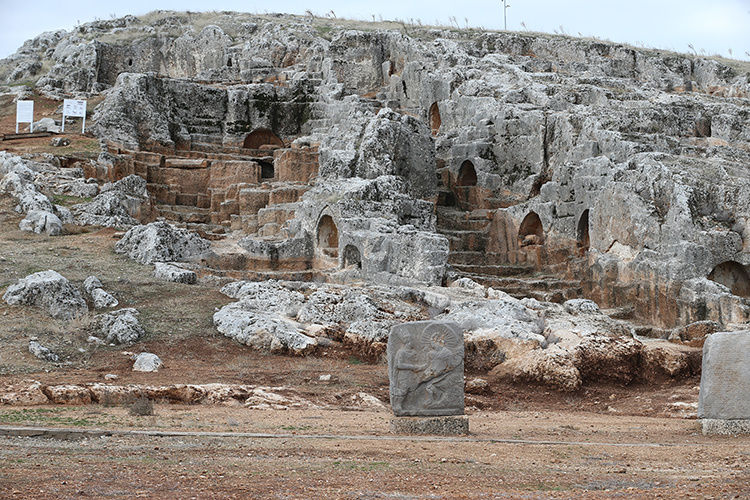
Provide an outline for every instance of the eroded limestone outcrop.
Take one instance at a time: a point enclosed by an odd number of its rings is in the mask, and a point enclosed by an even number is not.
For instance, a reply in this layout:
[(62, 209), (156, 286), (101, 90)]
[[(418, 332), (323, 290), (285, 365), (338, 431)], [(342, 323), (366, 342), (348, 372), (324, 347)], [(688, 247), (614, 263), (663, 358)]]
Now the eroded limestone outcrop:
[(138, 225), (129, 230), (115, 245), (115, 252), (124, 254), (143, 264), (151, 264), (155, 262), (175, 262), (199, 259), (210, 251), (210, 244), (195, 234), (183, 229), (175, 227), (166, 222), (155, 222), (145, 225)]
[[(670, 329), (711, 321), (711, 331), (740, 327), (750, 319), (750, 258), (747, 250), (750, 83), (738, 64), (571, 38), (424, 28), (363, 31), (350, 28), (344, 21), (221, 13), (193, 29), (198, 14), (158, 12), (148, 22), (133, 16), (40, 35), (0, 64), (0, 79), (10, 82), (38, 76), (37, 89), (48, 94), (109, 91), (92, 118), (106, 152), (77, 169), (50, 169), (0, 153), (1, 190), (15, 195), (27, 229), (54, 234), (70, 220), (64, 209), (52, 205), (42, 191), (98, 197), (71, 210), (76, 223), (128, 227), (160, 218), (201, 233), (205, 240), (162, 222), (131, 228), (116, 249), (143, 263), (188, 260), (224, 277), (317, 279), (353, 285), (348, 288), (281, 282), (233, 285), (225, 289), (239, 300), (213, 316), (220, 331), (258, 349), (306, 353), (327, 342), (347, 342), (376, 360), (392, 322), (443, 315), (465, 329), (467, 366), (490, 370), (512, 379), (543, 382), (568, 391), (601, 377), (625, 384), (642, 377), (680, 376), (696, 372), (691, 343), (702, 341), (706, 333)], [(673, 337), (674, 344), (638, 340), (633, 334), (648, 330), (610, 317), (612, 307)]]
[(32, 274), (20, 280), (16, 284), (9, 286), (2, 298), (10, 305), (32, 305), (42, 309), (55, 319), (69, 320), (88, 312), (88, 308), (79, 291), (64, 277), (55, 271), (51, 270)]

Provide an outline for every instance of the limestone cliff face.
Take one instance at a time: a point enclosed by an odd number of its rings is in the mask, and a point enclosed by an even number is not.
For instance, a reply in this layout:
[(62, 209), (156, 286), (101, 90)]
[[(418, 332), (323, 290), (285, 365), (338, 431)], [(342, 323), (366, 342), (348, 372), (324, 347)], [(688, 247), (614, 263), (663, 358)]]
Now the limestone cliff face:
[[(306, 17), (158, 12), (140, 19), (133, 17), (87, 24), (71, 32), (46, 33), (26, 43), (13, 57), (0, 62), (0, 78), (8, 83), (37, 78), (37, 88), (51, 94), (107, 93), (95, 115), (97, 135), (129, 149), (249, 148), (249, 133), (271, 131), (283, 145), (318, 146), (318, 179), (300, 202), (288, 235), (311, 234), (314, 255), (336, 254), (339, 267), (354, 261), (367, 274), (386, 272), (403, 277), (440, 281), (440, 257), (447, 253), (445, 238), (430, 239), (436, 228), (435, 205), (463, 211), (465, 221), (485, 220), (485, 240), (471, 243), (466, 228), (453, 232), (450, 251), (462, 245), (483, 256), (487, 269), (513, 265), (554, 272), (580, 281), (585, 294), (603, 307), (633, 306), (638, 316), (665, 327), (707, 318), (729, 324), (750, 319), (749, 243), (750, 83), (747, 63), (714, 60), (565, 37), (392, 26), (373, 26)], [(335, 253), (320, 238), (320, 223), (327, 216), (338, 232)], [(437, 249), (417, 265), (404, 258), (416, 242)]]

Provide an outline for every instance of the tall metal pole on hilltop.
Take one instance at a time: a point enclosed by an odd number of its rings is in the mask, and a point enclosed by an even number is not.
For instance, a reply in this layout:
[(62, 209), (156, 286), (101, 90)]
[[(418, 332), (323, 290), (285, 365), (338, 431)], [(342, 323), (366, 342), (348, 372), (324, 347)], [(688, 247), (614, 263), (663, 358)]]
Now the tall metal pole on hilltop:
[(504, 19), (504, 30), (507, 31), (507, 8), (509, 7), (507, 4), (507, 0), (503, 0), (503, 4), (504, 8), (503, 7)]

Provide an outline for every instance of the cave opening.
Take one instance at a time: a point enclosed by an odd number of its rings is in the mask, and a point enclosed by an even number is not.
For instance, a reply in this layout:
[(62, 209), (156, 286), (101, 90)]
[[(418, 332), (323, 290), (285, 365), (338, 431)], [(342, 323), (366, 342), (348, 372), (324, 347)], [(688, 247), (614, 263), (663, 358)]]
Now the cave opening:
[(544, 243), (544, 234), (542, 222), (538, 214), (532, 211), (527, 214), (520, 225), (518, 238), (519, 240), (519, 246), (540, 245)]
[(723, 285), (730, 289), (733, 294), (742, 297), (750, 297), (750, 276), (745, 266), (735, 261), (727, 261), (718, 265), (711, 271), (707, 277), (711, 280), (715, 282)]
[(273, 131), (266, 129), (258, 129), (248, 134), (243, 143), (243, 148), (248, 149), (261, 149), (268, 146), (284, 147), (284, 143)]
[(586, 209), (581, 215), (579, 219), (577, 230), (577, 246), (581, 254), (585, 253), (589, 249), (590, 245), (589, 222), (589, 209)]
[(321, 217), (318, 223), (317, 230), (317, 242), (318, 246), (326, 255), (333, 256), (337, 255), (338, 245), (338, 229), (332, 217), (326, 214)]
[(465, 160), (462, 164), (459, 170), (457, 181), (457, 187), (467, 187), (476, 186), (478, 181), (477, 176), (476, 170), (473, 164), (470, 160)]
[(432, 135), (435, 136), (438, 134), (442, 123), (441, 119), (440, 110), (436, 101), (431, 106), (429, 110), (429, 121)]
[(356, 246), (351, 244), (347, 244), (344, 249), (343, 258), (343, 262), (344, 268), (352, 267), (356, 267), (358, 269), (362, 269), (362, 263), (361, 254), (359, 250)]

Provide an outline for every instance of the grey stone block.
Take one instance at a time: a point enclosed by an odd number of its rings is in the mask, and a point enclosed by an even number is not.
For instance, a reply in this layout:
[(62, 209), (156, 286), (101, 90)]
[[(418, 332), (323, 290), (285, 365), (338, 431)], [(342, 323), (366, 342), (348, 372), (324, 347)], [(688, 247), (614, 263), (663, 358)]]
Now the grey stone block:
[(704, 343), (698, 414), (700, 419), (733, 420), (750, 419), (750, 330), (734, 332), (719, 332), (709, 335)]
[(388, 357), (390, 384), (390, 398), (393, 411), (396, 416), (439, 416), (462, 415), (464, 411), (464, 345), (462, 329), (456, 323), (435, 321), (421, 321), (395, 325), (391, 330), (388, 342)]
[(713, 419), (704, 419), (701, 421), (702, 427), (702, 433), (705, 435), (727, 435), (750, 434), (750, 419), (733, 420)]
[(445, 416), (424, 418), (420, 417), (396, 417), (391, 420), (390, 424), (391, 432), (398, 434), (423, 435), (465, 435), (469, 433), (469, 420), (467, 416), (463, 415), (456, 416)]

